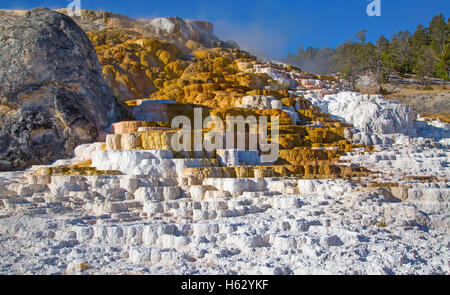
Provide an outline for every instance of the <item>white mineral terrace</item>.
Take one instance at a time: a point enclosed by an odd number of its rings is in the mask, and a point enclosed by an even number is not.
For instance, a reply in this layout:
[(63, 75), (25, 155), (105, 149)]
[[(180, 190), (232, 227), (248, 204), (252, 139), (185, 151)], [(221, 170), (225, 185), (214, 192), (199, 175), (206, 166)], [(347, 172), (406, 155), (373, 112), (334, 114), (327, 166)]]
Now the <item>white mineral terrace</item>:
[[(416, 120), (409, 108), (378, 96), (366, 96), (348, 92), (326, 95), (320, 100), (313, 90), (307, 90), (304, 95), (321, 109), (355, 126), (351, 135), (355, 141), (375, 145), (375, 153), (352, 152), (341, 158), (342, 164), (365, 167), (375, 173), (366, 177), (349, 179), (311, 180), (285, 177), (233, 178), (213, 173), (206, 177), (191, 172), (198, 167), (258, 165), (258, 154), (254, 152), (219, 151), (217, 158), (177, 159), (169, 150), (102, 150), (102, 143), (78, 146), (72, 160), (61, 160), (52, 166), (90, 161), (97, 170), (118, 170), (123, 175), (38, 175), (33, 173), (39, 166), (23, 172), (0, 173), (0, 273), (53, 274), (71, 273), (98, 274), (400, 274), (449, 274), (450, 246), (450, 181), (449, 125), (438, 121)], [(282, 104), (270, 97), (245, 97), (241, 106), (248, 108), (282, 108)], [(279, 73), (271, 73), (279, 79), (286, 79)], [(385, 184), (371, 187), (371, 183)], [(432, 138), (423, 138), (430, 133)]]

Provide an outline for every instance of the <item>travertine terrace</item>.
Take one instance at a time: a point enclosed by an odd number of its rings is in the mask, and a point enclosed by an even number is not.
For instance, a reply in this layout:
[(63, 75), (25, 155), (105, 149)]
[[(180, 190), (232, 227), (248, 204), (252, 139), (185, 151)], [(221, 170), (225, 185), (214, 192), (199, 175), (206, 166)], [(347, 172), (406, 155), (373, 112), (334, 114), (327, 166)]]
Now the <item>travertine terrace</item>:
[[(415, 115), (411, 108), (378, 95), (369, 96), (347, 91), (334, 82), (330, 87), (318, 77), (284, 64), (261, 62), (249, 54), (215, 38), (209, 23), (167, 18), (150, 21), (136, 21), (111, 14), (106, 16), (85, 11), (82, 19), (75, 19), (86, 31), (97, 53), (106, 83), (116, 97), (123, 119), (98, 133), (97, 142), (77, 145), (71, 159), (61, 159), (49, 165), (36, 165), (24, 171), (0, 173), (0, 273), (59, 274), (448, 274), (450, 253), (449, 180), (450, 171), (449, 124)], [(204, 117), (214, 115), (224, 120), (229, 116), (279, 116), (279, 158), (271, 163), (261, 163), (261, 151), (229, 149), (178, 153), (171, 147), (171, 137), (178, 130), (171, 127), (172, 119), (181, 114), (193, 119), (195, 108), (201, 108)], [(106, 21), (99, 29), (96, 18)], [(199, 130), (202, 137), (209, 130)]]

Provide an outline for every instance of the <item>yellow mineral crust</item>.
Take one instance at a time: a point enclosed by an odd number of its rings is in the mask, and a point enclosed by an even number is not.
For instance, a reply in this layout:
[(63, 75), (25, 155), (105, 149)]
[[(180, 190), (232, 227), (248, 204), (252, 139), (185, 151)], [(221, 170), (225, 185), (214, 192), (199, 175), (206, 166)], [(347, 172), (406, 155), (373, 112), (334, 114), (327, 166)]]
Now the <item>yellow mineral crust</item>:
[(44, 176), (61, 175), (78, 175), (91, 176), (114, 175), (122, 175), (121, 171), (111, 170), (98, 170), (94, 167), (86, 167), (75, 165), (71, 166), (66, 166), (48, 167), (40, 168), (35, 171), (35, 175), (42, 177)]
[[(172, 119), (179, 115), (185, 115), (194, 123), (194, 109), (201, 106), (203, 115), (202, 120), (208, 116), (217, 116), (225, 122), (227, 117), (267, 116), (269, 121), (268, 128), (269, 142), (275, 139), (270, 138), (272, 116), (279, 116), (279, 158), (274, 166), (252, 167), (215, 167), (189, 168), (185, 171), (186, 177), (195, 178), (197, 182), (206, 177), (267, 177), (290, 176), (306, 178), (321, 178), (352, 177), (367, 173), (357, 168), (337, 165), (340, 156), (357, 148), (364, 148), (369, 152), (373, 148), (353, 145), (345, 139), (345, 131), (350, 125), (342, 123), (333, 119), (300, 95), (294, 95), (286, 90), (275, 90), (285, 88), (266, 74), (258, 74), (255, 68), (263, 66), (255, 57), (240, 49), (214, 48), (207, 48), (195, 41), (188, 41), (182, 46), (155, 38), (148, 38), (137, 32), (114, 29), (108, 29), (103, 31), (89, 33), (89, 37), (94, 45), (103, 69), (105, 79), (121, 105), (125, 121), (113, 124), (113, 132), (106, 137), (105, 150), (162, 149), (172, 150), (171, 139), (176, 130), (155, 130), (141, 127), (161, 127), (168, 128)], [(243, 97), (249, 95), (271, 96), (282, 101), (283, 106), (296, 108), (301, 123), (297, 126), (286, 112), (279, 110), (261, 110), (237, 108)], [(318, 77), (304, 72), (294, 67), (282, 65), (270, 65), (276, 70), (294, 71), (302, 83), (317, 83), (313, 81), (304, 81), (300, 79), (321, 79), (328, 83), (336, 82), (333, 77)], [(142, 105), (147, 99), (156, 100), (174, 100), (177, 104)], [(167, 122), (149, 122), (157, 119), (149, 113), (158, 112)], [(175, 157), (196, 157), (192, 152), (174, 153)], [(89, 167), (70, 168), (65, 167), (59, 170), (75, 172)], [(247, 148), (249, 145), (250, 131), (246, 130), (245, 138)], [(209, 153), (204, 157), (215, 158), (215, 153)], [(135, 115), (141, 121), (131, 121)], [(201, 130), (203, 138), (208, 130)], [(97, 173), (89, 170), (82, 173)], [(208, 163), (216, 165), (216, 160)]]
[(267, 166), (260, 166), (256, 167), (252, 166), (226, 167), (211, 167), (187, 168), (184, 170), (183, 177), (190, 179), (192, 185), (198, 185), (202, 184), (203, 180), (207, 178), (245, 178), (278, 177), (294, 177), (308, 179), (348, 178), (365, 176), (370, 173), (364, 169), (357, 167), (351, 167), (328, 164), (310, 164), (308, 165), (289, 165)]

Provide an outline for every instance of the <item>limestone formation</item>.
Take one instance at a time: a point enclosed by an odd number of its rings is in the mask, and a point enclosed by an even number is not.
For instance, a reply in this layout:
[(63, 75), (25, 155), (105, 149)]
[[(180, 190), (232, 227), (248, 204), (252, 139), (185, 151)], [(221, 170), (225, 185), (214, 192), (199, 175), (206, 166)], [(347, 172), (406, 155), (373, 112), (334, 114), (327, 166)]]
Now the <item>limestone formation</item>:
[[(122, 121), (116, 122), (94, 143), (74, 142), (72, 158), (32, 167), (24, 171), (0, 173), (0, 273), (13, 274), (276, 274), (449, 274), (449, 238), (450, 154), (449, 125), (436, 119), (416, 117), (409, 107), (383, 98), (342, 90), (331, 77), (318, 77), (288, 65), (259, 61), (248, 53), (218, 41), (212, 34), (212, 27), (209, 23), (170, 18), (138, 21), (111, 13), (84, 11), (76, 21), (87, 31), (99, 57), (107, 83), (117, 97), (123, 117)], [(251, 145), (256, 132), (249, 127), (232, 136), (223, 130), (216, 135), (227, 144), (243, 141), (246, 149), (228, 146), (181, 151), (171, 144), (181, 126), (171, 126), (172, 119), (181, 114), (191, 121), (215, 116), (214, 123), (232, 117), (267, 117), (267, 143), (278, 144), (278, 159), (272, 162), (263, 161), (264, 145)], [(97, 114), (88, 126), (107, 127), (109, 123), (98, 109), (88, 109), (79, 115)], [(189, 130), (193, 147), (196, 137), (204, 140), (214, 127), (202, 125), (200, 130)], [(29, 15), (53, 15), (64, 22), (66, 17), (40, 9)], [(5, 23), (14, 23), (19, 14), (8, 12), (1, 20)], [(42, 96), (28, 96), (21, 92), (20, 98), (34, 101)], [(80, 95), (80, 102), (69, 107), (82, 107), (87, 98)], [(100, 75), (100, 65), (86, 57), (96, 70)], [(25, 132), (15, 124), (12, 132)], [(9, 106), (2, 104), (0, 110), (11, 111)], [(55, 84), (70, 93), (77, 91)], [(272, 135), (278, 124), (279, 137)], [(55, 112), (60, 116), (70, 115), (63, 112)], [(28, 84), (28, 92), (36, 90)], [(36, 117), (45, 123), (46, 117)], [(114, 113), (115, 107), (105, 109)]]

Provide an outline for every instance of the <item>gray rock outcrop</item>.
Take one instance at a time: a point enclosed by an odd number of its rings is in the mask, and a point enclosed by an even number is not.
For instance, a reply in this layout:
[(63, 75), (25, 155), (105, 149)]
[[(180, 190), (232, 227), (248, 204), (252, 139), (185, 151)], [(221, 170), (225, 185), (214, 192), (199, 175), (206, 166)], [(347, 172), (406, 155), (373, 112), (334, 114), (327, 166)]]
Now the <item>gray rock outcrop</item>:
[(107, 128), (121, 116), (112, 92), (105, 83), (97, 56), (91, 43), (84, 31), (69, 17), (45, 8), (38, 8), (23, 14), (13, 15), (0, 24), (0, 170), (23, 168), (32, 164), (44, 164), (63, 157), (70, 157), (75, 146), (79, 144), (94, 141), (103, 129)]

